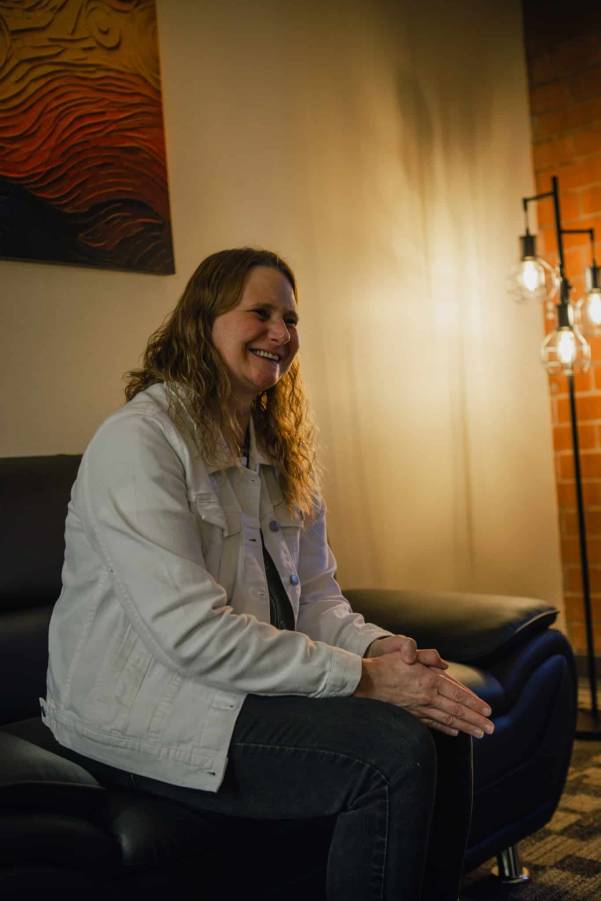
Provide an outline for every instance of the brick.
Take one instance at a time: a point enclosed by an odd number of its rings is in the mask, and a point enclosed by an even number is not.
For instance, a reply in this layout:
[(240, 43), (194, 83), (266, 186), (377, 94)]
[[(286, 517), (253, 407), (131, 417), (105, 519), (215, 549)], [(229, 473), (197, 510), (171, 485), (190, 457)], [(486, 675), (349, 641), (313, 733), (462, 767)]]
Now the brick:
[[(564, 578), (564, 584), (567, 592), (582, 592), (582, 586), (581, 570), (579, 565), (566, 567)], [(591, 593), (601, 594), (601, 568), (594, 566), (589, 563), (589, 585)]]
[(555, 110), (567, 107), (572, 100), (572, 95), (566, 82), (557, 80), (543, 85), (537, 86), (530, 91), (530, 104), (533, 115), (537, 115), (550, 110)]
[[(591, 477), (594, 478), (601, 478), (601, 453), (594, 451), (583, 451), (580, 455), (581, 474), (583, 478)], [(600, 528), (601, 526), (601, 518), (600, 520)]]
[(596, 538), (601, 537), (601, 511), (595, 510), (585, 510), (586, 520), (587, 537)]
[(532, 117), (532, 128), (534, 140), (541, 140), (556, 134), (560, 131), (562, 119), (562, 115), (559, 111), (553, 110)]
[[(580, 459), (580, 472), (583, 478), (592, 478), (597, 479), (601, 478), (601, 454), (597, 451), (583, 451), (581, 448)], [(558, 465), (559, 477), (562, 479), (571, 479), (574, 475), (574, 461), (571, 452), (567, 453), (563, 452), (557, 455), (559, 466)]]
[[(570, 426), (560, 426), (554, 428), (553, 433), (554, 446), (556, 451), (572, 451), (572, 434)], [(578, 434), (580, 449), (591, 449), (597, 446), (597, 427), (590, 425), (579, 425)]]
[(593, 154), (601, 152), (601, 122), (598, 122), (590, 124), (589, 127), (573, 133), (571, 137), (571, 143), (574, 155), (576, 156)]
[(572, 303), (576, 303), (583, 295), (585, 290), (585, 283), (583, 274), (585, 266), (581, 267), (569, 269), (566, 267), (567, 274), (572, 287), (571, 294)]
[(591, 347), (591, 353), (593, 361), (601, 361), (601, 336), (591, 336), (587, 338), (587, 340)]
[(567, 189), (585, 188), (596, 183), (601, 181), (601, 155), (599, 156), (591, 156), (560, 167), (557, 173), (562, 188)]
[[(561, 547), (562, 561), (564, 565), (571, 564), (579, 564), (580, 560), (580, 555), (579, 540), (577, 536), (571, 537), (563, 537), (561, 540)], [(601, 565), (601, 539), (597, 538), (592, 538), (587, 535), (587, 556), (591, 564)], [(580, 604), (582, 599), (579, 599)]]
[(553, 429), (553, 442), (555, 451), (566, 451), (571, 450), (572, 445), (571, 436), (571, 429), (567, 426), (558, 426)]
[[(567, 376), (562, 373), (560, 374), (548, 375), (549, 385), (555, 395), (560, 399), (568, 399), (569, 395)], [(588, 393), (593, 391), (594, 387), (590, 369), (585, 372), (580, 372), (574, 376), (574, 386), (578, 397), (582, 393)], [(556, 326), (555, 320), (545, 327), (545, 332), (552, 331)]]
[[(576, 101), (598, 96), (601, 92), (601, 66), (597, 65), (587, 67), (585, 71), (580, 72), (569, 78), (567, 86), (568, 92)], [(544, 98), (540, 102), (546, 102)]]
[[(595, 246), (598, 251), (601, 246), (601, 214), (595, 212), (590, 214), (589, 214), (581, 220), (579, 227), (591, 228), (594, 230)], [(590, 251), (589, 249), (585, 264), (587, 266), (591, 264)]]
[[(558, 132), (562, 132), (588, 125), (593, 123), (601, 118), (601, 97), (594, 97), (580, 102), (575, 101), (567, 108), (556, 113), (559, 123)], [(544, 115), (552, 115), (548, 113)]]
[(562, 223), (564, 227), (570, 223), (574, 223), (574, 227), (581, 227), (579, 221), (582, 214), (581, 207), (581, 197), (582, 195), (580, 191), (571, 191), (560, 193), (560, 208)]
[(554, 69), (557, 76), (569, 76), (585, 70), (601, 61), (601, 55), (599, 51), (597, 34), (585, 33), (581, 29), (580, 34), (572, 39), (561, 43), (549, 54), (553, 60)]
[(529, 60), (528, 65), (528, 81), (530, 86), (537, 86), (543, 83), (550, 81), (558, 75), (554, 63), (554, 55), (550, 53), (545, 53)]
[(595, 186), (581, 192), (581, 202), (583, 215), (587, 216), (593, 214), (601, 215), (601, 186)]
[(559, 519), (560, 521), (560, 533), (562, 538), (578, 537), (578, 522), (575, 512), (561, 510)]
[[(556, 173), (551, 169), (541, 170), (535, 170), (536, 193), (545, 193), (551, 190), (551, 176)], [(544, 202), (548, 203), (551, 201), (548, 200), (544, 201), (539, 201), (539, 203)]]
[[(568, 164), (573, 160), (575, 155), (574, 141), (573, 136), (569, 135), (542, 142), (533, 145), (533, 161), (535, 170), (546, 169), (556, 167), (563, 164)], [(552, 204), (550, 202), (548, 205), (552, 208)]]
[[(577, 273), (580, 277), (587, 265), (590, 265), (590, 260), (589, 239), (585, 237), (585, 241), (575, 246), (566, 244), (564, 251), (564, 257), (566, 273), (570, 281), (573, 282)], [(570, 292), (573, 299), (579, 295), (574, 292)]]
[[(582, 485), (585, 508), (600, 507), (601, 509), (601, 483), (583, 480), (583, 487)], [(598, 550), (601, 554), (601, 545)], [(601, 564), (601, 557), (599, 561)]]
[[(574, 511), (560, 510), (560, 530), (562, 538), (577, 538), (579, 534), (577, 514)], [(586, 513), (586, 520), (587, 538), (601, 538), (601, 511), (589, 510)]]
[[(568, 623), (568, 631), (570, 639), (574, 649), (578, 653), (584, 653), (587, 646), (585, 628), (584, 623)], [(593, 631), (594, 643), (596, 648), (601, 647), (601, 627), (595, 626)]]
[[(577, 502), (576, 488), (572, 473), (572, 477), (564, 477), (556, 484), (558, 505), (562, 511), (569, 512), (576, 512)], [(601, 509), (601, 483), (596, 481), (592, 481), (583, 478), (582, 483), (582, 492), (585, 512)], [(601, 553), (601, 544), (598, 549)]]
[[(572, 248), (584, 247), (588, 250), (590, 246), (590, 239), (588, 235), (584, 233), (580, 233), (576, 234), (563, 234), (563, 244), (566, 251)], [(579, 225), (578, 228), (583, 228), (584, 226)]]
[[(570, 222), (574, 222), (576, 227), (580, 227), (579, 220), (581, 215), (580, 204), (580, 189), (576, 189), (568, 192), (561, 191), (560, 197), (561, 217), (564, 227)], [(551, 197), (540, 201), (536, 203), (536, 218), (539, 231), (543, 230), (547, 233), (554, 236), (555, 230), (554, 206)]]
[(580, 597), (566, 595), (564, 598), (565, 613), (567, 622), (571, 624), (576, 622), (580, 623), (584, 623), (584, 616), (582, 606), (582, 601)]
[(549, 198), (548, 200), (539, 201), (535, 205), (538, 229), (547, 228), (551, 229), (554, 228), (554, 209), (552, 201)]
[[(576, 397), (576, 412), (578, 417), (578, 421), (593, 419), (601, 419), (601, 395), (597, 394), (593, 394), (583, 397)], [(569, 402), (567, 398), (563, 398), (558, 401), (558, 422), (570, 422), (570, 415)], [(597, 341), (601, 340), (597, 337)]]
[(562, 537), (561, 542), (561, 556), (563, 564), (575, 563), (579, 562), (579, 548), (578, 539), (575, 537)]
[[(574, 377), (574, 387), (577, 394), (591, 390), (593, 387), (593, 381), (590, 369), (585, 372), (578, 373)], [(586, 433), (586, 429), (582, 430), (582, 434)], [(594, 446), (594, 444), (588, 446)]]
[[(573, 482), (562, 480), (564, 481), (557, 482), (556, 487), (558, 506), (564, 509), (575, 509), (576, 503), (576, 497), (575, 486)], [(562, 558), (566, 563), (565, 558)]]

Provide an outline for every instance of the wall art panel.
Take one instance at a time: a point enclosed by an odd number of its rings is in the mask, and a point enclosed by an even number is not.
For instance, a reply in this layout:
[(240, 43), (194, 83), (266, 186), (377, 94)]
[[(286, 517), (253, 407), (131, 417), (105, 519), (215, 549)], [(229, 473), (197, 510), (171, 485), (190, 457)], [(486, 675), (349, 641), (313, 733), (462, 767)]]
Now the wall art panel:
[(174, 272), (174, 264), (165, 152), (155, 0), (0, 0), (0, 257), (11, 259), (66, 263), (165, 274)]

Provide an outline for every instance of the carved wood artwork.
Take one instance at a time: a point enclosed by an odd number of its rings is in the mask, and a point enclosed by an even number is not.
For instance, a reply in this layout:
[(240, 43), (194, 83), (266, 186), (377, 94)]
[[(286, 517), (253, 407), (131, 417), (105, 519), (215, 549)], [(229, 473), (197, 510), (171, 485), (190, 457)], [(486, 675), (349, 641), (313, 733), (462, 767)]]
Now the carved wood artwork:
[(155, 0), (0, 0), (0, 256), (4, 258), (74, 264), (166, 274), (174, 272), (174, 265), (164, 139)]

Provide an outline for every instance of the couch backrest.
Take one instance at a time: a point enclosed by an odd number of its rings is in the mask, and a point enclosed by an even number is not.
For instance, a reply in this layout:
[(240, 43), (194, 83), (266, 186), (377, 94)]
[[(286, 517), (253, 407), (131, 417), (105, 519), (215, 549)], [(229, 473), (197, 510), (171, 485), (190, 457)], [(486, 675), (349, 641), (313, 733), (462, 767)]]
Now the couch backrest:
[(81, 457), (74, 455), (0, 458), (0, 512), (2, 517), (0, 555), (0, 723), (35, 715), (39, 712), (37, 697), (45, 692), (45, 675), (47, 663), (47, 630), (51, 609), (60, 592), (64, 547), (64, 525), (71, 488), (76, 476)]

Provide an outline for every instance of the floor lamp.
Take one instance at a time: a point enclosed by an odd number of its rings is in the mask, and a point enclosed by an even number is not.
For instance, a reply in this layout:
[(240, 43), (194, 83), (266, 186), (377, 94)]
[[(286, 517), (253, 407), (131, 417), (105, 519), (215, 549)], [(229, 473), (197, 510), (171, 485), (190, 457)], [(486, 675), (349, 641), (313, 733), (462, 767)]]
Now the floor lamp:
[[(545, 301), (548, 318), (556, 319), (556, 328), (547, 335), (541, 347), (541, 361), (550, 374), (566, 375), (568, 386), (574, 472), (576, 490), (579, 548), (587, 648), (586, 658), (590, 696), (590, 710), (579, 710), (576, 735), (581, 738), (601, 738), (601, 730), (597, 692), (596, 666), (585, 517), (584, 512), (574, 374), (589, 369), (591, 354), (590, 347), (583, 334), (601, 334), (601, 272), (595, 261), (593, 229), (564, 229), (561, 222), (558, 179), (553, 175), (550, 191), (522, 198), (522, 202), (526, 223), (526, 232), (521, 238), (521, 260), (512, 275), (512, 292), (518, 301), (533, 298)], [(586, 294), (575, 307), (570, 302), (571, 286), (566, 276), (563, 243), (563, 235), (577, 233), (588, 234), (591, 242), (592, 262), (586, 273)], [(536, 236), (530, 233), (528, 225), (528, 205), (547, 198), (553, 199), (555, 232), (559, 264), (556, 270), (536, 255)], [(558, 302), (552, 300), (558, 292)]]

